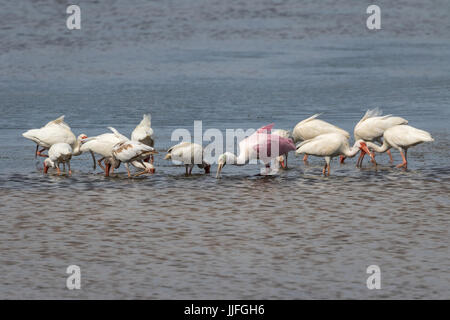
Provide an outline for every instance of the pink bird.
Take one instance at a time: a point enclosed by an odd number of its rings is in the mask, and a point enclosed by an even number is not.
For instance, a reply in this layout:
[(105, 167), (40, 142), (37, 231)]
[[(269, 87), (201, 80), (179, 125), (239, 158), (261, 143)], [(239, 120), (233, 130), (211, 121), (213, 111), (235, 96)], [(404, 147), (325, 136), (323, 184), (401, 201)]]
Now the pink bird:
[(220, 178), (220, 173), (222, 169), (227, 163), (229, 164), (241, 166), (249, 163), (250, 160), (261, 160), (265, 165), (269, 169), (271, 160), (296, 149), (294, 144), (291, 139), (284, 138), (274, 134), (271, 134), (271, 130), (274, 126), (274, 124), (270, 124), (259, 129), (254, 133), (240, 142), (239, 147), (240, 150), (239, 157), (230, 152), (226, 152), (218, 157), (218, 168), (216, 178)]

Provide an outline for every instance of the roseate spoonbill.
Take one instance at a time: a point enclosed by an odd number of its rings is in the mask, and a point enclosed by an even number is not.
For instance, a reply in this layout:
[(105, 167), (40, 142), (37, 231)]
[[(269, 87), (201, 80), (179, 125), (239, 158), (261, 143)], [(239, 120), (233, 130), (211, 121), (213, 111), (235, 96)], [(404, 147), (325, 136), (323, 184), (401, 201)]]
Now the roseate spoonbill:
[[(324, 121), (320, 119), (316, 119), (322, 114), (316, 114), (300, 122), (294, 127), (292, 135), (294, 139), (295, 144), (301, 141), (311, 140), (319, 135), (329, 133), (340, 133), (348, 139), (350, 138), (350, 134), (346, 131), (334, 125)], [(308, 157), (306, 153), (302, 161), (306, 162)]]
[(394, 148), (400, 151), (403, 161), (403, 162), (395, 167), (403, 167), (407, 169), (407, 149), (424, 142), (430, 142), (434, 141), (430, 133), (423, 130), (418, 129), (408, 125), (396, 125), (384, 131), (383, 138), (383, 142), (382, 147), (370, 142), (367, 142), (367, 146), (372, 150), (380, 153), (385, 152), (391, 148)]
[[(408, 124), (407, 120), (403, 118), (390, 115), (381, 116), (382, 112), (377, 108), (372, 110), (368, 109), (363, 117), (354, 128), (354, 137), (355, 141), (361, 139), (367, 142), (378, 142), (382, 145), (382, 139), (384, 131), (393, 126), (398, 125), (403, 125)], [(357, 162), (357, 166), (361, 166), (365, 154), (362, 150), (359, 157)], [(393, 160), (390, 150), (387, 150), (391, 164)]]
[[(103, 157), (97, 161), (99, 165), (105, 172), (105, 176), (108, 176), (112, 166), (112, 170), (116, 169), (120, 166), (120, 162), (113, 158), (112, 151), (115, 145), (121, 142), (129, 140), (125, 136), (121, 135), (117, 132), (118, 133), (107, 133), (85, 139), (82, 141), (81, 152), (90, 152), (92, 157), (95, 171), (96, 166), (95, 155), (93, 154), (98, 154)], [(101, 165), (103, 160), (105, 166)]]
[(326, 163), (323, 169), (323, 175), (326, 175), (326, 171), (328, 170), (328, 177), (330, 173), (330, 162), (333, 157), (337, 156), (354, 157), (361, 149), (368, 153), (373, 157), (373, 155), (367, 147), (366, 143), (362, 140), (356, 141), (353, 147), (350, 147), (348, 139), (346, 136), (340, 133), (326, 133), (318, 136), (312, 139), (304, 141), (297, 146), (296, 153), (300, 154), (302, 153), (317, 156), (321, 156), (325, 158)]
[[(143, 118), (133, 131), (131, 135), (131, 140), (136, 141), (138, 141), (147, 145), (151, 147), (154, 147), (153, 129), (151, 127), (151, 115), (149, 114), (145, 114), (144, 113)], [(151, 162), (152, 164), (154, 161), (153, 155), (150, 156)], [(149, 160), (150, 159), (146, 159), (143, 161), (148, 162)]]
[(203, 157), (203, 153), (204, 151), (202, 146), (198, 144), (194, 143), (186, 142), (182, 142), (168, 149), (167, 154), (164, 159), (167, 160), (172, 160), (181, 162), (185, 165), (186, 171), (186, 176), (191, 175), (192, 169), (195, 165), (205, 170), (205, 173), (210, 173), (210, 164), (205, 161)]
[[(81, 154), (80, 148), (81, 144), (81, 140), (87, 138), (86, 134), (82, 134), (77, 137), (76, 138), (67, 123), (64, 122), (64, 114), (58, 118), (47, 123), (45, 126), (38, 129), (32, 129), (27, 131), (22, 134), (24, 137), (33, 141), (37, 144), (35, 153), (35, 157), (39, 156), (46, 157), (48, 156), (41, 153), (45, 150), (48, 150), (53, 144), (58, 143), (66, 143), (70, 145), (72, 149), (72, 155), (77, 155)], [(38, 150), (40, 146), (42, 149)]]
[[(271, 160), (296, 149), (292, 140), (270, 133), (274, 125), (275, 124), (270, 124), (259, 129), (254, 133), (240, 142), (239, 147), (240, 150), (239, 157), (230, 152), (226, 152), (218, 157), (218, 167), (216, 175), (216, 179), (220, 177), (220, 173), (223, 167), (227, 164), (229, 164), (241, 166), (246, 164), (251, 160), (261, 160), (265, 165), (267, 169), (270, 165)], [(276, 150), (272, 150), (272, 144), (274, 145)]]
[(144, 163), (143, 160), (149, 157), (149, 156), (157, 153), (154, 148), (142, 143), (137, 141), (127, 140), (128, 141), (123, 141), (115, 145), (112, 150), (112, 158), (124, 163), (128, 173), (128, 177), (131, 177), (131, 175), (128, 164), (134, 162), (140, 162), (145, 169), (141, 174), (146, 173), (151, 173), (150, 168), (147, 168)]
[(69, 172), (68, 170), (69, 175), (71, 175), (70, 161), (72, 157), (72, 147), (67, 143), (55, 143), (50, 147), (48, 153), (48, 157), (44, 161), (44, 173), (47, 173), (50, 167), (58, 169), (57, 170), (58, 175), (60, 175), (60, 170), (59, 166), (62, 162), (65, 168), (65, 165), (67, 163)]
[[(271, 133), (287, 139), (294, 140), (292, 136), (290, 131), (282, 129), (274, 129), (276, 130), (272, 130)], [(281, 155), (276, 159), (282, 168), (287, 168), (287, 165), (288, 153)]]

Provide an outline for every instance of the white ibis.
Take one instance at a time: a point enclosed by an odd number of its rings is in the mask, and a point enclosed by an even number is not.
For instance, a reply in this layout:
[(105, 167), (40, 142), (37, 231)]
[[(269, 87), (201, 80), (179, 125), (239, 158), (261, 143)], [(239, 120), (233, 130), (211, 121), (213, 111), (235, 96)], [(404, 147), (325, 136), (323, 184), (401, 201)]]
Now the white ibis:
[[(334, 125), (324, 121), (320, 119), (316, 119), (322, 114), (316, 114), (298, 123), (294, 128), (292, 134), (295, 144), (302, 141), (310, 140), (320, 135), (330, 133), (339, 133), (343, 135), (348, 139), (350, 138), (350, 134), (346, 131)], [(302, 161), (307, 161), (308, 156), (306, 153)]]
[(172, 160), (180, 162), (184, 164), (186, 169), (186, 176), (191, 175), (193, 167), (196, 165), (200, 168), (205, 170), (205, 173), (210, 173), (210, 164), (204, 160), (204, 151), (202, 146), (198, 144), (189, 142), (182, 142), (178, 144), (169, 148), (166, 155), (164, 159), (167, 160)]
[[(240, 142), (239, 147), (240, 150), (239, 157), (230, 152), (226, 152), (218, 157), (218, 167), (216, 175), (216, 179), (220, 177), (220, 173), (222, 169), (226, 164), (230, 164), (240, 166), (247, 164), (251, 160), (261, 160), (265, 165), (268, 168), (272, 159), (276, 158), (289, 152), (295, 150), (295, 146), (291, 139), (284, 138), (270, 133), (274, 125), (275, 124), (270, 124), (259, 129), (254, 133)], [(272, 145), (278, 146), (273, 149)]]
[(68, 166), (68, 172), (71, 176), (71, 172), (70, 161), (72, 157), (72, 147), (67, 143), (55, 143), (50, 147), (48, 153), (48, 157), (44, 161), (44, 173), (47, 173), (49, 168), (56, 168), (59, 176), (61, 172), (59, 166), (62, 162), (65, 168), (66, 162)]
[(407, 149), (424, 142), (430, 142), (434, 141), (430, 133), (423, 130), (418, 129), (408, 125), (396, 125), (384, 131), (383, 138), (383, 144), (380, 146), (370, 142), (367, 142), (367, 146), (372, 150), (380, 153), (385, 152), (391, 148), (394, 148), (400, 151), (403, 161), (403, 162), (395, 167), (403, 167), (407, 169)]
[[(151, 127), (151, 115), (149, 114), (145, 114), (144, 113), (143, 118), (133, 131), (131, 135), (131, 140), (140, 142), (147, 145), (151, 147), (154, 147), (153, 129)], [(151, 163), (153, 163), (154, 159), (152, 154), (150, 157), (151, 159)], [(148, 162), (149, 159), (146, 159), (143, 161)]]
[(353, 147), (350, 147), (347, 136), (340, 133), (326, 133), (318, 136), (312, 139), (303, 142), (297, 146), (296, 153), (301, 154), (311, 155), (324, 157), (326, 162), (322, 172), (325, 176), (328, 169), (328, 176), (330, 173), (330, 162), (333, 157), (338, 156), (353, 157), (361, 150), (362, 150), (368, 153), (373, 157), (373, 155), (367, 147), (366, 143), (362, 140), (356, 141)]
[[(106, 176), (108, 176), (112, 166), (113, 171), (120, 166), (120, 162), (113, 158), (112, 151), (115, 145), (121, 142), (129, 140), (126, 137), (119, 134), (113, 133), (107, 133), (85, 139), (82, 141), (81, 152), (90, 152), (92, 156), (94, 164), (94, 171), (96, 167), (96, 163), (94, 154), (98, 154), (103, 157), (97, 161), (99, 165), (104, 171)], [(104, 162), (105, 166), (102, 165), (102, 161)]]
[[(396, 117), (389, 115), (381, 116), (382, 111), (377, 108), (371, 110), (367, 110), (363, 117), (354, 128), (354, 135), (355, 141), (361, 139), (367, 142), (378, 142), (382, 145), (382, 138), (384, 133), (387, 129), (396, 125), (404, 125), (409, 123), (406, 119), (400, 117)], [(361, 152), (360, 156), (357, 162), (357, 166), (361, 166), (365, 153), (366, 152)], [(389, 150), (387, 150), (391, 164), (393, 161), (392, 155)]]
[[(72, 155), (77, 155), (81, 154), (80, 148), (82, 139), (88, 138), (85, 134), (79, 135), (77, 139), (66, 122), (64, 122), (64, 115), (58, 118), (47, 123), (45, 126), (38, 129), (32, 129), (27, 131), (22, 134), (24, 137), (33, 141), (37, 144), (35, 154), (37, 156), (47, 157), (47, 155), (41, 153), (49, 148), (54, 144), (59, 143), (66, 143), (70, 145), (72, 149)], [(43, 149), (39, 150), (39, 145)]]

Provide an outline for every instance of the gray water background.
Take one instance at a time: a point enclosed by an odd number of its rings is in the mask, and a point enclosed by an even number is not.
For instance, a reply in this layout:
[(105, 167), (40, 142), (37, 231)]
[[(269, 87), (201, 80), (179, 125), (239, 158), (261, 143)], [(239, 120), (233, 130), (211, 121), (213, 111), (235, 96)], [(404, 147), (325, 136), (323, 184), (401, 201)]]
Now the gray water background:
[[(382, 11), (382, 30), (372, 32), (365, 27), (367, 1), (177, 1), (81, 1), (82, 30), (70, 31), (65, 26), (66, 1), (0, 1), (0, 299), (86, 298), (91, 299), (231, 298), (238, 299), (349, 299), (450, 298), (449, 272), (449, 196), (450, 12), (449, 1), (376, 1)], [(203, 120), (203, 129), (254, 128), (274, 122), (277, 128), (292, 129), (298, 121), (322, 111), (322, 118), (351, 132), (367, 108), (377, 107), (408, 119), (411, 125), (429, 131), (436, 140), (409, 150), (409, 170), (402, 171), (389, 164), (386, 155), (380, 155), (377, 170), (367, 161), (362, 169), (355, 168), (355, 158), (341, 166), (334, 159), (328, 179), (321, 176), (323, 159), (311, 157), (308, 167), (292, 154), (289, 159), (289, 169), (276, 176), (262, 177), (256, 164), (242, 167), (226, 166), (220, 181), (194, 167), (194, 176), (185, 178), (183, 169), (163, 160), (174, 128), (192, 129), (194, 120)], [(128, 136), (146, 112), (151, 112), (157, 150), (155, 175), (129, 180), (123, 167), (112, 178), (104, 178), (98, 169), (94, 174), (88, 154), (72, 159), (73, 177), (42, 174), (42, 159), (34, 160), (34, 144), (21, 136), (22, 131), (40, 127), (63, 113), (75, 134), (100, 135), (111, 125)], [(65, 268), (73, 263), (81, 267), (82, 290), (67, 290)], [(382, 290), (368, 290), (366, 268), (373, 263), (381, 266)], [(393, 152), (397, 164), (401, 159), (398, 151)]]

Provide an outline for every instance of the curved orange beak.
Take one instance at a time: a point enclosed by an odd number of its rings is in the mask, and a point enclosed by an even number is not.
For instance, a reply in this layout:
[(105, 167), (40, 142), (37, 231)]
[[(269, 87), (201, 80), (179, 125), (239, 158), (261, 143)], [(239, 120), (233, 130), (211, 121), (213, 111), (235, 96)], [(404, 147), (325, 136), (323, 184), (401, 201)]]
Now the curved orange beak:
[(366, 153), (369, 154), (372, 159), (373, 162), (376, 166), (376, 163), (374, 155), (369, 149), (365, 143), (361, 143), (361, 145), (360, 149)]

